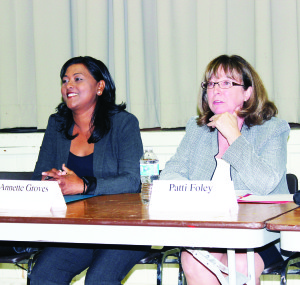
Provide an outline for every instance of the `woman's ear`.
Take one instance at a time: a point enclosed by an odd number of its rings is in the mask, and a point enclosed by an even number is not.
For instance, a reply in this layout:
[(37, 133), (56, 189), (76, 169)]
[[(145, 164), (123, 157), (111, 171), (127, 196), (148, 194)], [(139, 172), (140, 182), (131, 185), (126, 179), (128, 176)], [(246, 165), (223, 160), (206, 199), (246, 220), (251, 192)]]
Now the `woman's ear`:
[(100, 96), (101, 96), (105, 87), (105, 82), (106, 81), (102, 80), (98, 82), (97, 91), (97, 95)]
[(247, 90), (244, 91), (244, 100), (245, 102), (248, 101), (249, 98), (251, 97), (253, 90), (252, 86), (249, 86)]

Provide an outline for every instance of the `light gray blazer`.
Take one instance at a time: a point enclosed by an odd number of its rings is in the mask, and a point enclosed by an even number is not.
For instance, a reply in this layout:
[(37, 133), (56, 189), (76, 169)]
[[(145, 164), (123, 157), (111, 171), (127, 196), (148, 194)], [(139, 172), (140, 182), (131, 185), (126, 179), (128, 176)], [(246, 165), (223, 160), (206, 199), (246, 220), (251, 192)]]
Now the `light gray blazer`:
[[(274, 117), (262, 125), (257, 125), (249, 128), (244, 124), (241, 131), (242, 135), (229, 147), (221, 159), (230, 164), (230, 171), (235, 190), (247, 190), (254, 194), (262, 195), (284, 193), (289, 193), (286, 178), (287, 148), (287, 140), (290, 129), (286, 121)], [(217, 164), (215, 157), (218, 153), (218, 130), (211, 132), (208, 126), (199, 127), (196, 122), (197, 117), (193, 117), (187, 122), (186, 133), (179, 146), (174, 156), (167, 162), (165, 167), (160, 176), (160, 180), (211, 180)]]

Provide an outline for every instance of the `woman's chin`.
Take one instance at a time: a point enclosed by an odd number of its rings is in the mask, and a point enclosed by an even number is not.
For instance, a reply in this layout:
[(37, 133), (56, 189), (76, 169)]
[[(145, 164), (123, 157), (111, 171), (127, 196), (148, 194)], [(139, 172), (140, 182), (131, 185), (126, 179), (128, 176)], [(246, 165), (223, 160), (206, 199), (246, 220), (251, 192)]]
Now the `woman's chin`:
[(227, 110), (215, 110), (217, 111), (213, 112), (216, 116), (217, 115), (225, 113), (226, 112), (230, 112)]
[(222, 114), (227, 112), (232, 114), (236, 111), (226, 108), (216, 108), (216, 109), (212, 111), (215, 115)]

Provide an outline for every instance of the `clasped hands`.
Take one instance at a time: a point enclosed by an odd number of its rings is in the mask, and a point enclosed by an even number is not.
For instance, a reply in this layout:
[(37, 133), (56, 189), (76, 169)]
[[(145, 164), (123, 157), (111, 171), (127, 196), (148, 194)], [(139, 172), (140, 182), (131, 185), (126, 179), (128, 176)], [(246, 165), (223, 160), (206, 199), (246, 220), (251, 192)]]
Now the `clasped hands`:
[[(83, 180), (76, 175), (73, 171), (69, 169), (63, 163), (62, 168), (62, 170), (57, 170), (56, 168), (52, 168), (52, 169), (48, 171), (42, 172), (42, 181), (48, 180), (51, 181), (57, 181), (61, 189), (63, 195), (68, 195), (81, 194), (83, 191), (84, 183), (83, 185)], [(48, 177), (50, 178), (46, 179), (44, 179)]]
[(213, 128), (217, 128), (218, 130), (228, 142), (230, 146), (241, 134), (240, 129), (243, 122), (243, 119), (239, 118), (235, 112), (232, 114), (228, 112), (227, 112), (220, 114), (216, 114), (209, 119), (210, 122), (206, 125)]

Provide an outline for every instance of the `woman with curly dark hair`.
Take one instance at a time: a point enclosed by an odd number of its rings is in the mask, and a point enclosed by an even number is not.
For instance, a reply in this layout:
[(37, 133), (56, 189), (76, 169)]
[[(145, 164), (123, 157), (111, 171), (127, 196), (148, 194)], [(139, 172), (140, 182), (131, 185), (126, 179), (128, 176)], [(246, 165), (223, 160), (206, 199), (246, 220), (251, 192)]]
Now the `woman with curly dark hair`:
[[(204, 80), (201, 85), (203, 89), (199, 103), (200, 116), (191, 118), (187, 124), (185, 135), (175, 154), (166, 165), (159, 179), (202, 180), (233, 181), (235, 190), (246, 190), (250, 193), (261, 195), (284, 193), (289, 193), (286, 180), (287, 140), (289, 133), (289, 127), (288, 123), (275, 117), (277, 113), (277, 108), (268, 98), (267, 93), (259, 76), (252, 66), (242, 57), (235, 55), (231, 56), (221, 55), (209, 63), (204, 74)], [(189, 285), (210, 284), (220, 284), (216, 276), (197, 260), (187, 251), (183, 251), (181, 258), (183, 268)], [(269, 245), (255, 252), (256, 285), (260, 283), (259, 278), (264, 268), (283, 259), (274, 245)], [(236, 270), (247, 275), (247, 267), (246, 252), (241, 251), (236, 254)], [(219, 260), (227, 265), (227, 253), (217, 249), (208, 249)]]
[[(125, 104), (115, 105), (115, 85), (106, 66), (100, 61), (91, 57), (86, 56), (72, 58), (63, 65), (60, 75), (62, 83), (61, 90), (63, 101), (57, 108), (57, 112), (50, 117), (34, 172), (33, 178), (43, 180), (48, 179), (57, 181), (64, 195), (85, 194), (101, 195), (106, 194), (135, 193), (140, 191), (140, 178), (139, 161), (143, 151), (138, 120), (131, 114), (125, 111)], [(31, 275), (31, 284), (69, 284), (74, 276), (88, 268), (85, 281), (86, 284), (119, 284), (128, 272), (145, 254), (145, 248), (132, 248), (124, 246), (102, 246), (97, 247), (73, 248), (51, 247), (45, 248), (39, 256)]]

